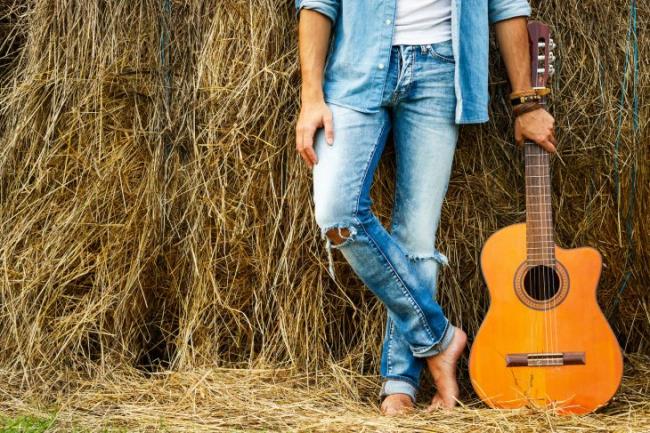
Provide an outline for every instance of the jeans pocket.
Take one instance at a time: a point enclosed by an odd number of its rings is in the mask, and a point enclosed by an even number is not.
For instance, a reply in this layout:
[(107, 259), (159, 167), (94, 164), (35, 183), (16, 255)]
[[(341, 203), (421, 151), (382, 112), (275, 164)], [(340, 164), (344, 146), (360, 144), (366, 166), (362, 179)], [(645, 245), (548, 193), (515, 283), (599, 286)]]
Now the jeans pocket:
[(445, 62), (455, 64), (455, 59), (453, 53), (453, 48), (450, 40), (438, 43), (428, 44), (429, 52), (434, 58), (441, 60)]

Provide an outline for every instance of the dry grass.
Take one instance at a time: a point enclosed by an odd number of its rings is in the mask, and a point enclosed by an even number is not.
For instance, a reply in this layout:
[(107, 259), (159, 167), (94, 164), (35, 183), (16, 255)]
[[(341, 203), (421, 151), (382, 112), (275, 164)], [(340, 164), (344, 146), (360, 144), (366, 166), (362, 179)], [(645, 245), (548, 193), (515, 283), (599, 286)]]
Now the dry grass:
[[(394, 433), (435, 432), (440, 433), (487, 432), (645, 432), (650, 430), (650, 402), (647, 395), (650, 390), (650, 359), (634, 356), (629, 358), (624, 382), (618, 395), (610, 405), (594, 414), (568, 417), (554, 416), (551, 411), (540, 411), (525, 409), (511, 411), (486, 409), (481, 403), (469, 398), (462, 408), (450, 412), (424, 413), (422, 403), (415, 414), (397, 419), (380, 416), (376, 401), (363, 396), (376, 395), (378, 378), (352, 374), (333, 365), (327, 366), (317, 374), (307, 375), (291, 369), (275, 368), (228, 369), (224, 368), (199, 368), (184, 372), (163, 372), (147, 377), (134, 370), (108, 373), (98, 381), (86, 379), (77, 375), (60, 375), (57, 380), (61, 387), (57, 389), (55, 410), (33, 405), (30, 401), (41, 401), (40, 390), (33, 390), (15, 400), (6, 399), (0, 409), (13, 414), (27, 413), (53, 419), (53, 426), (47, 431), (66, 432), (78, 427), (100, 432), (106, 428), (122, 428), (135, 432), (167, 431), (172, 432), (192, 431), (231, 432), (387, 432)], [(12, 380), (10, 373), (2, 375), (3, 379)]]
[[(337, 254), (338, 285), (328, 278), (325, 253), (312, 214), (310, 174), (294, 150), (293, 137), (298, 91), (293, 0), (173, 1), (171, 15), (164, 11), (165, 0), (106, 1), (102, 0), (2, 1), (2, 44), (0, 128), (0, 362), (9, 387), (4, 408), (50, 403), (62, 405), (61, 422), (101, 423), (101, 418), (131, 425), (161, 417), (174, 427), (198, 422), (204, 427), (326, 431), (399, 429), (368, 412), (375, 385), (384, 311)], [(591, 245), (601, 250), (605, 262), (598, 299), (627, 353), (649, 354), (650, 316), (647, 282), (650, 278), (648, 196), (650, 192), (648, 34), (640, 31), (640, 128), (634, 133), (629, 109), (632, 91), (630, 75), (617, 157), (615, 151), (629, 6), (626, 1), (533, 1), (537, 17), (552, 25), (559, 47), (552, 108), (559, 122), (560, 156), (553, 161), (557, 241), (564, 247)], [(493, 56), (493, 119), (486, 125), (463, 128), (439, 235), (439, 248), (449, 256), (451, 267), (442, 274), (440, 299), (453, 321), (474, 333), (487, 307), (487, 296), (477, 266), (480, 246), (495, 229), (524, 219), (522, 153), (511, 145), (510, 121), (502, 97), (508, 90), (498, 56)], [(476, 407), (435, 428), (462, 431), (477, 423), (505, 431), (543, 431), (546, 422), (585, 432), (607, 427), (610, 418), (602, 415), (564, 421), (542, 415), (505, 415)], [(620, 401), (612, 411), (611, 425), (648, 428), (647, 383), (637, 390), (637, 373), (629, 379)], [(389, 145), (372, 193), (378, 215), (387, 223), (392, 199), (393, 154)], [(400, 428), (416, 430), (444, 417), (414, 419)], [(639, 29), (648, 27), (648, 4), (639, 1)], [(635, 197), (630, 217), (632, 244), (626, 236), (627, 213)], [(136, 375), (142, 370), (157, 371), (151, 380)], [(254, 370), (260, 366), (287, 368), (281, 371)], [(250, 371), (210, 370), (213, 365)], [(318, 382), (306, 392), (302, 384)]]

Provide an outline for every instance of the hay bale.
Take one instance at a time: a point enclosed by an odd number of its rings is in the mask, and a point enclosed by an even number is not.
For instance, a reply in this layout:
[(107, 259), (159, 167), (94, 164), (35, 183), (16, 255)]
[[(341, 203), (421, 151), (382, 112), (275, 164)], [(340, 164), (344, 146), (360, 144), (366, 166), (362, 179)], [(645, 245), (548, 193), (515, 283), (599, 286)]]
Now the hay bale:
[[(288, 365), (312, 373), (330, 362), (355, 373), (377, 372), (384, 310), (337, 254), (338, 285), (328, 278), (325, 253), (312, 213), (310, 173), (296, 154), (293, 139), (299, 86), (293, 1), (153, 1), (45, 0), (32, 3), (15, 19), (24, 37), (7, 73), (2, 92), (0, 167), (0, 366), (24, 373), (23, 387), (51, 381), (60, 368), (86, 369), (89, 374), (120, 367), (189, 369), (216, 363), (223, 366)], [(632, 83), (629, 70), (620, 139), (617, 134), (628, 22), (628, 2), (568, 1), (533, 2), (536, 16), (553, 26), (560, 59), (554, 81), (553, 111), (557, 118), (561, 157), (553, 162), (554, 206), (558, 243), (565, 247), (593, 245), (602, 252), (605, 264), (598, 298), (627, 352), (647, 353), (650, 317), (646, 284), (650, 279), (647, 215), (650, 189), (648, 144), (648, 35), (641, 31), (638, 42), (643, 65), (639, 78), (640, 128), (634, 133), (629, 109)], [(503, 99), (508, 87), (498, 56), (492, 56), (492, 120), (486, 125), (463, 128), (439, 235), (439, 248), (448, 254), (452, 266), (441, 275), (440, 300), (452, 320), (474, 334), (487, 307), (487, 294), (477, 266), (481, 244), (499, 227), (524, 220), (522, 153), (512, 145), (510, 122)], [(387, 224), (392, 200), (393, 153), (389, 146), (372, 192), (378, 216)], [(640, 5), (639, 28), (648, 25), (647, 6)], [(632, 244), (625, 233), (629, 221)]]

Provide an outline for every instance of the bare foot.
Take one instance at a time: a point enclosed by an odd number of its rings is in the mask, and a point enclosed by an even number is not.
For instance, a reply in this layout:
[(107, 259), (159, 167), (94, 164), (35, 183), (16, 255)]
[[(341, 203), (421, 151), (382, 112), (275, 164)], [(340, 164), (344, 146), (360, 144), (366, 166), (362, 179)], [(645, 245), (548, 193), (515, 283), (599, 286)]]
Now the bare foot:
[(410, 397), (406, 394), (400, 393), (394, 393), (396, 394), (391, 394), (385, 397), (381, 405), (381, 411), (383, 415), (390, 416), (404, 415), (413, 411), (414, 406), (413, 402)]
[(452, 408), (456, 405), (459, 394), (459, 389), (456, 378), (456, 365), (466, 346), (467, 342), (467, 336), (465, 332), (456, 326), (454, 336), (449, 346), (444, 351), (439, 354), (425, 359), (434, 381), (437, 391), (432, 400), (431, 404), (425, 411), (429, 411), (442, 408)]

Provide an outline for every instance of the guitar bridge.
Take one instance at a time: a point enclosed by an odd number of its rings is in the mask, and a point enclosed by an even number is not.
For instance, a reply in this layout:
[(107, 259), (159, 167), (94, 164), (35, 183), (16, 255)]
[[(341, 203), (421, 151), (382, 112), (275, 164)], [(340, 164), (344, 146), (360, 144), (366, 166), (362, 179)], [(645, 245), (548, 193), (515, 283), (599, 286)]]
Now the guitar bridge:
[(553, 366), (576, 365), (585, 365), (585, 352), (553, 352), (551, 353), (528, 353), (508, 354), (506, 357), (506, 367), (538, 367)]

